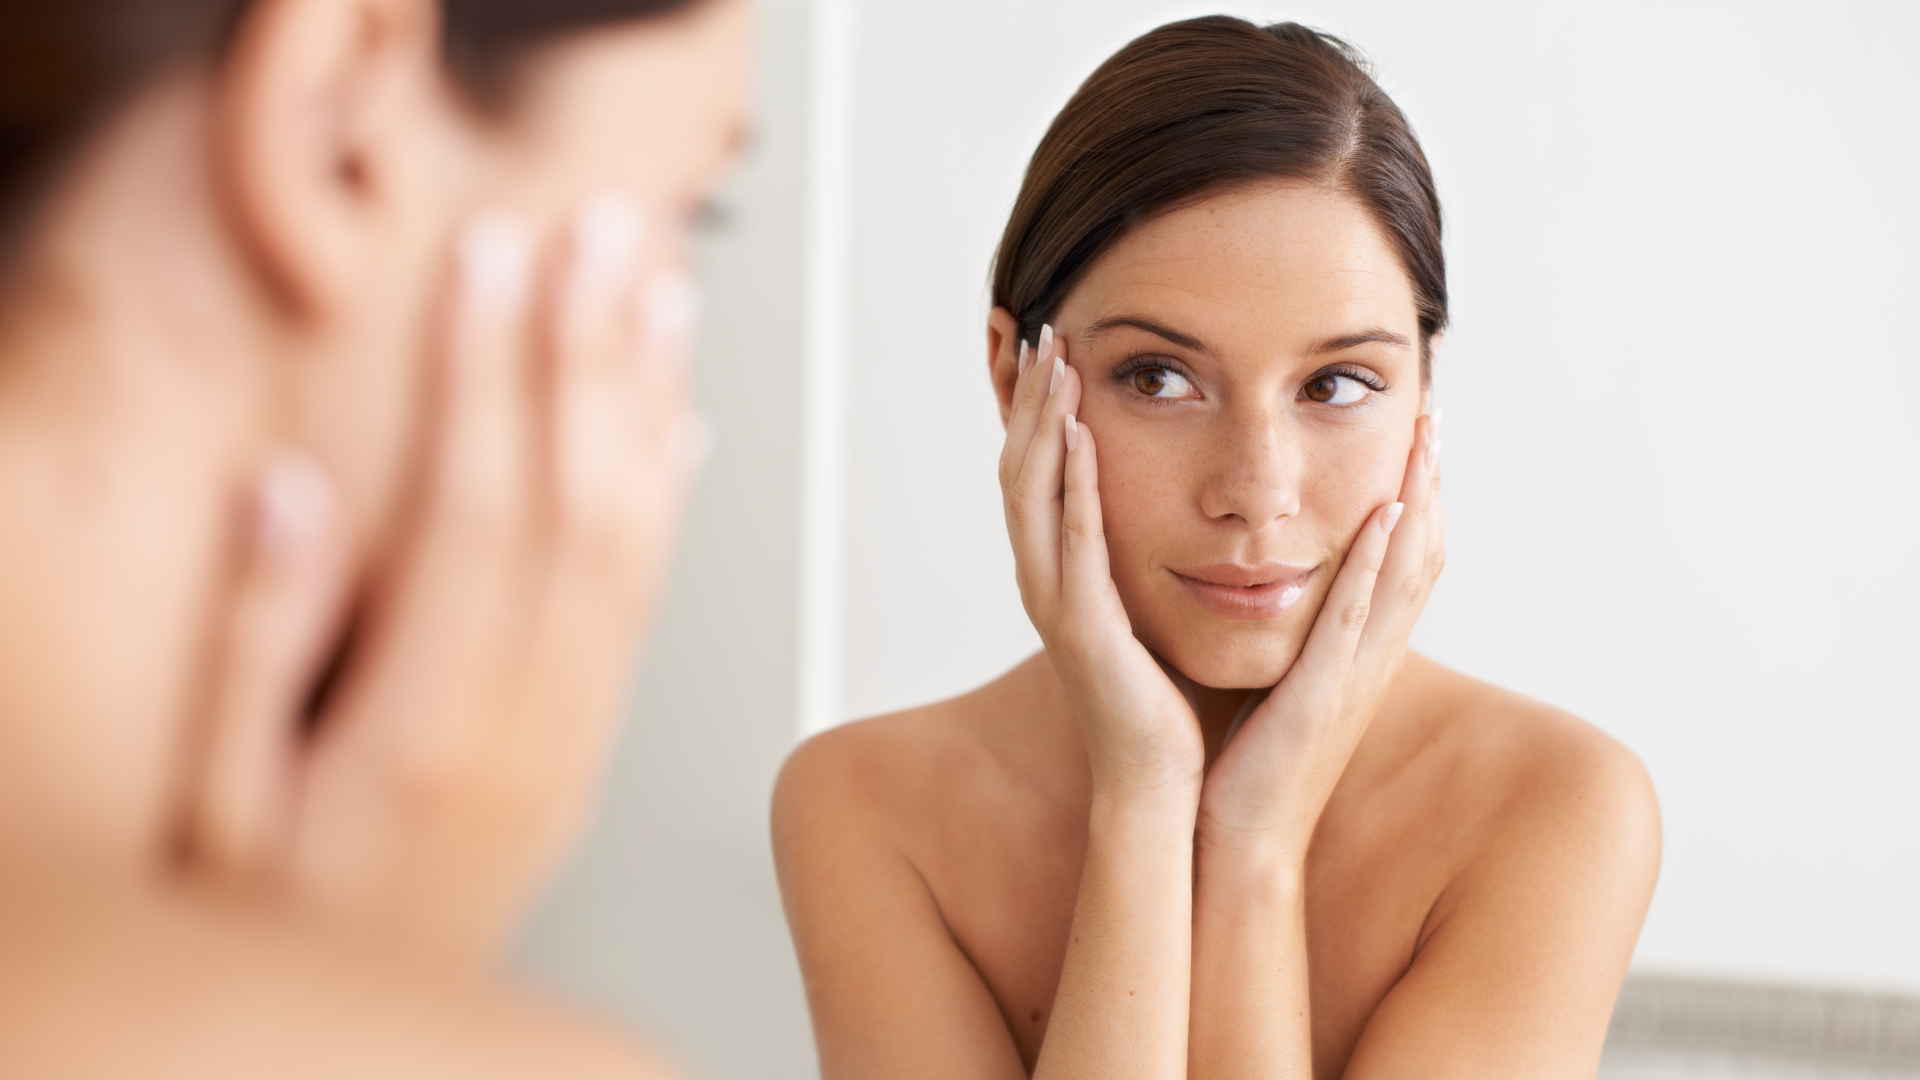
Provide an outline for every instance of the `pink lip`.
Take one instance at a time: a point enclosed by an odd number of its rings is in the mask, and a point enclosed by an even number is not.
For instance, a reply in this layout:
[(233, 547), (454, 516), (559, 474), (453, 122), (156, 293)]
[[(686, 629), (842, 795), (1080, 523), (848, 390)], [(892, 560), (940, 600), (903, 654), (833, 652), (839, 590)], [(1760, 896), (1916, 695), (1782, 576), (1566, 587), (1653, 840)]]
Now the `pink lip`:
[(1239, 620), (1260, 620), (1276, 618), (1294, 605), (1303, 594), (1314, 569), (1273, 563), (1250, 566), (1228, 563), (1221, 563), (1170, 571), (1196, 601), (1216, 617)]

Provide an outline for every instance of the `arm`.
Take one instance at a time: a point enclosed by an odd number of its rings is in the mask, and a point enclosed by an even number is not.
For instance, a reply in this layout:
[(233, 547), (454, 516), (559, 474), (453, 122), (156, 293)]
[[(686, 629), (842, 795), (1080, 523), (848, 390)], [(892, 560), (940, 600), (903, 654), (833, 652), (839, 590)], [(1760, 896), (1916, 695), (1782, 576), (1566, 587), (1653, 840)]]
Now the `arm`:
[[(1086, 855), (1061, 977), (1033, 1075), (1042, 1079), (1173, 1080), (1186, 1074), (1192, 915), (1192, 847), (1203, 751), (1192, 709), (1132, 632), (1107, 568), (1092, 435), (1071, 421), (1080, 390), (1078, 374), (1051, 355), (1049, 331), (1036, 358), (1022, 349), (1000, 473), (1023, 599), (1076, 706), (1092, 766), (1094, 791)], [(836, 733), (802, 747), (789, 764), (776, 797), (775, 834), (784, 897), (806, 978), (824, 1074), (830, 1080), (872, 1077), (1019, 1077), (1023, 1064), (991, 993), (951, 935), (926, 885), (885, 829), (887, 808), (861, 802), (861, 769), (840, 762), (850, 738)]]
[(1306, 856), (1319, 818), (1400, 665), (1408, 636), (1441, 566), (1436, 419), (1419, 419), (1398, 502), (1375, 510), (1355, 536), (1297, 660), (1221, 753), (1206, 781), (1200, 811), (1196, 885), (1192, 1076), (1206, 1080), (1270, 1080), (1277, 1077), (1310, 1078), (1314, 1073), (1304, 886)]

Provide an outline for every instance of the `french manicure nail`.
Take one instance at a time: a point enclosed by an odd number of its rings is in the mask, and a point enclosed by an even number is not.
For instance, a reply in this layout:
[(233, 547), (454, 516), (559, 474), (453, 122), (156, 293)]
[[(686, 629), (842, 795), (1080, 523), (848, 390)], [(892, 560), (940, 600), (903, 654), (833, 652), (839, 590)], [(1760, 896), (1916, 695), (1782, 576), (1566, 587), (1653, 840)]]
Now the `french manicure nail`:
[(1050, 324), (1043, 324), (1039, 340), (1037, 356), (1037, 361), (1043, 361), (1049, 358), (1054, 338), (1054, 333)]
[(1074, 452), (1077, 448), (1079, 439), (1077, 425), (1075, 418), (1072, 414), (1067, 414), (1065, 426), (1065, 442), (1068, 453)]
[(1057, 390), (1062, 380), (1066, 365), (1062, 358), (1055, 358), (1048, 392), (1050, 397)]
[(577, 210), (573, 224), (575, 255), (583, 285), (602, 294), (613, 291), (633, 270), (641, 247), (643, 224), (640, 208), (627, 196), (609, 192), (589, 198)]
[(1017, 364), (1017, 377), (1024, 377), (1028, 366), (1029, 345), (1026, 340), (1022, 339), (1019, 344)]
[(465, 227), (459, 241), (458, 252), (462, 287), (470, 303), (482, 309), (516, 308), (525, 300), (531, 276), (532, 242), (530, 231), (517, 219), (501, 211), (489, 211), (478, 216)]
[(1439, 459), (1443, 444), (1436, 438), (1432, 438), (1427, 449), (1425, 466), (1430, 472), (1435, 468)]
[(306, 454), (291, 449), (278, 451), (262, 472), (256, 493), (254, 531), (256, 544), (267, 557), (281, 561), (293, 561), (312, 549), (320, 540), (333, 507), (332, 485), (323, 468)]
[(688, 487), (695, 486), (710, 461), (718, 439), (714, 427), (703, 413), (695, 412), (683, 419), (676, 435), (677, 445), (675, 451), (682, 481)]
[(647, 331), (647, 356), (667, 358), (680, 365), (690, 362), (703, 304), (702, 290), (692, 276), (682, 271), (671, 271), (661, 275), (648, 285), (643, 300)]
[(1382, 524), (1389, 536), (1396, 526), (1404, 511), (1404, 502), (1394, 502), (1388, 507)]

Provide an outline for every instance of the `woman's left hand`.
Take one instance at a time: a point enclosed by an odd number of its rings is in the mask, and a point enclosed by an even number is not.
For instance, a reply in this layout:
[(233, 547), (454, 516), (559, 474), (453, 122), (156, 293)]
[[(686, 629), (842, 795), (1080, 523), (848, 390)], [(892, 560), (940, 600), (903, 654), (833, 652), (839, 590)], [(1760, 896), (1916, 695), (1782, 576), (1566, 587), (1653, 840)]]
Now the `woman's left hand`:
[(1300, 654), (1284, 678), (1252, 712), (1209, 770), (1202, 792), (1196, 839), (1202, 850), (1230, 850), (1302, 864), (1320, 814), (1399, 669), (1409, 635), (1444, 564), (1439, 473), (1439, 414), (1418, 418), (1399, 502), (1378, 507), (1366, 520), (1351, 545)]

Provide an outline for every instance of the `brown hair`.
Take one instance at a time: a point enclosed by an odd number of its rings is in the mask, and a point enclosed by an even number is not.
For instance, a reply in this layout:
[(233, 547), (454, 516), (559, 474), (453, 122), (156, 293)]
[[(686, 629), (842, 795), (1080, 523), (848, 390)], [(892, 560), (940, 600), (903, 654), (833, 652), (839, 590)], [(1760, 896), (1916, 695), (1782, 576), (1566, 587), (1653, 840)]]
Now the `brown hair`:
[[(215, 58), (250, 7), (250, 0), (0, 0), (0, 260), (4, 260), (9, 239), (36, 195), (102, 120), (168, 66), (185, 61)], [(668, 13), (698, 0), (441, 0), (445, 55), (454, 78), (479, 102), (496, 101), (515, 61), (547, 41), (599, 24)]]
[(1338, 39), (1291, 22), (1262, 27), (1237, 18), (1214, 16), (1167, 24), (1134, 40), (1097, 68), (1055, 119), (1033, 156), (993, 264), (992, 301), (1016, 315), (1022, 336), (1032, 340), (1093, 262), (1131, 229), (1156, 216), (1241, 183), (1280, 177), (1326, 183), (1352, 195), (1370, 211), (1396, 249), (1412, 281), (1422, 338), (1422, 372), (1428, 374), (1431, 340), (1448, 321), (1439, 203), (1427, 161), (1404, 115), (1377, 85), (1357, 51)]

